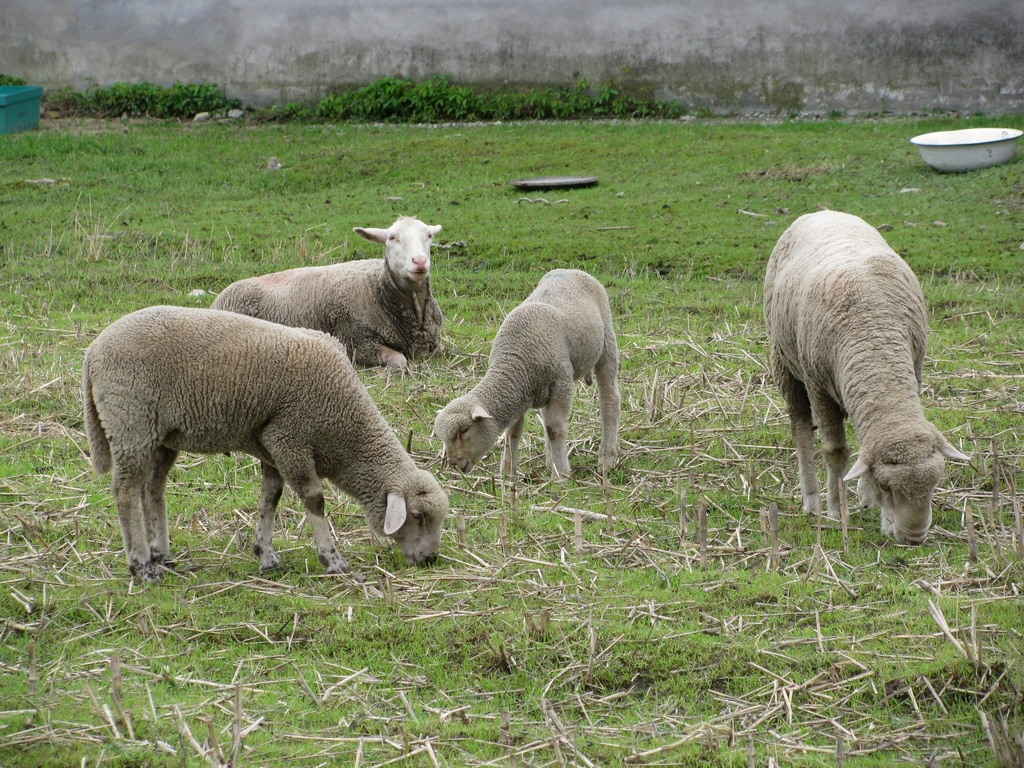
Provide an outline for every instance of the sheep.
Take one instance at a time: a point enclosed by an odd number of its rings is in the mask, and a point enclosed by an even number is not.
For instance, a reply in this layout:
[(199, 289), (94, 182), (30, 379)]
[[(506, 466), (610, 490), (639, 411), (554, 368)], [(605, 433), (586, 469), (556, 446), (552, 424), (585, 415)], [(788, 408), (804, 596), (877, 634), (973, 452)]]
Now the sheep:
[(326, 266), (296, 268), (238, 281), (223, 289), (211, 308), (231, 311), (291, 326), (315, 329), (332, 334), (345, 345), (353, 362), (359, 365), (407, 368), (409, 359), (426, 356), (438, 349), (443, 314), (430, 289), (430, 250), (432, 239), (442, 229), (440, 225), (429, 226), (414, 218), (401, 217), (387, 229), (355, 227), (353, 231), (365, 239), (384, 245), (385, 258), (359, 260)]
[[(969, 462), (924, 416), (920, 398), (927, 329), (923, 292), (915, 275), (875, 229), (856, 216), (827, 210), (799, 217), (782, 235), (769, 258), (764, 283), (764, 314), (768, 335), (771, 374), (787, 405), (798, 462), (803, 511), (820, 515), (819, 487), (813, 464), (813, 427), (819, 427), (827, 473), (828, 516), (839, 518), (841, 482), (859, 479), (858, 492), (865, 506), (880, 506), (881, 530), (901, 544), (922, 544), (931, 524), (931, 495), (943, 475), (944, 457)], [(849, 418), (860, 444), (856, 461), (844, 477), (850, 456), (843, 420)]]
[(160, 306), (136, 311), (113, 322), (87, 347), (82, 368), (85, 426), (94, 469), (100, 476), (112, 471), (111, 486), (131, 575), (147, 582), (158, 580), (170, 550), (165, 497), (167, 476), (181, 450), (207, 454), (240, 451), (258, 458), (262, 466), (262, 495), (253, 549), (262, 571), (279, 567), (280, 560), (271, 543), (276, 508), (286, 482), (303, 501), (319, 560), (329, 574), (350, 573), (349, 564), (336, 548), (324, 511), (323, 479), (328, 479), (362, 506), (370, 530), (393, 539), (409, 562), (431, 565), (438, 557), (442, 524), (448, 508), (447, 496), (431, 473), (417, 468), (377, 409), (337, 340), (319, 331), (296, 329), (219, 310)]
[(592, 371), (597, 380), (602, 429), (598, 469), (604, 474), (616, 464), (621, 399), (617, 385), (618, 351), (607, 292), (595, 278), (580, 270), (560, 269), (546, 273), (534, 291), (504, 319), (493, 342), (486, 374), (472, 390), (448, 403), (435, 417), (434, 434), (443, 441), (445, 458), (465, 473), (485, 454), (504, 430), (508, 433), (501, 465), (504, 475), (515, 476), (518, 446), (523, 431), (525, 412), (538, 407), (545, 434), (546, 459), (557, 480), (564, 481), (570, 474), (566, 443), (568, 419), (575, 381), (583, 378), (590, 384)]

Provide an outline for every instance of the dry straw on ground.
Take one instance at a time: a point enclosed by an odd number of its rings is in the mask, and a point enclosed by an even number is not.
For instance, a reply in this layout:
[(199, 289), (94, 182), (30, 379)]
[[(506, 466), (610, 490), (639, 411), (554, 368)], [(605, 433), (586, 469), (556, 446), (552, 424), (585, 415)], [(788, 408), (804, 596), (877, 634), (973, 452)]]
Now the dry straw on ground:
[[(440, 468), (435, 442), (403, 425), (430, 421), (419, 403), (431, 381), (444, 380), (446, 392), (465, 391), (482, 372), (483, 354), (429, 360), (408, 376), (366, 372), (372, 394), (400, 414), (394, 421), (420, 464), (435, 468), (453, 494), (441, 565), (431, 570), (401, 569), (337, 493), (329, 503), (345, 547), (362, 558), (367, 585), (302, 573), (258, 574), (248, 549), (254, 529), (254, 464), (221, 457), (184, 457), (170, 492), (172, 506), (184, 496), (202, 495), (201, 508), (183, 524), (192, 543), (166, 581), (190, 607), (173, 623), (159, 623), (157, 594), (124, 606), (125, 575), (120, 540), (102, 483), (91, 476), (76, 419), (77, 359), (59, 343), (54, 365), (44, 372), (22, 365), (18, 349), (4, 355), (5, 393), (52, 403), (60, 418), (7, 417), (7, 458), (33, 449), (37, 462), (3, 478), (0, 576), (10, 610), (0, 633), (0, 672), (29, 686), (2, 716), (5, 749), (82, 746), (97, 765), (106, 749), (213, 766), (300, 764), (535, 765), (671, 764), (682, 755), (749, 754), (748, 765), (841, 764), (867, 755), (917, 764), (970, 764), (976, 759), (1021, 768), (1020, 671), (1021, 625), (1003, 626), (978, 619), (992, 603), (1020, 603), (1021, 527), (1017, 490), (1023, 444), (1012, 433), (977, 440), (959, 430), (978, 471), (951, 470), (929, 547), (900, 550), (900, 588), (921, 595), (928, 623), (894, 612), (878, 581), (882, 558), (866, 559), (854, 547), (893, 548), (877, 536), (877, 515), (853, 510), (845, 536), (831, 522), (804, 520), (796, 507), (796, 470), (788, 443), (762, 442), (764, 434), (785, 435), (785, 421), (748, 327), (703, 340), (689, 336), (669, 342), (623, 336), (623, 358), (642, 360), (650, 346), (678, 344), (697, 362), (686, 373), (638, 364), (623, 369), (624, 426), (620, 468), (607, 479), (594, 476), (598, 408), (592, 391), (580, 387), (570, 430), (576, 478), (569, 488), (548, 482), (537, 431), (529, 432), (522, 447), (524, 478), (514, 483), (493, 476), (498, 450), (473, 474), (461, 477)], [(227, 611), (214, 625), (198, 619), (204, 604), (235, 594), (258, 595), (270, 606), (301, 595), (310, 610), (326, 610), (343, 629), (358, 613), (388, 607), (409, 624), (480, 627), (472, 661), (484, 674), (515, 675), (536, 643), (553, 662), (532, 700), (492, 694), (476, 679), (455, 683), (428, 677), (414, 650), (383, 678), (361, 659), (339, 659), (307, 632), (300, 612), (271, 619)], [(728, 649), (752, 641), (758, 653), (736, 672), (742, 681), (710, 680), (706, 693), (715, 715), (693, 717), (640, 670), (612, 685), (603, 673), (643, 627), (659, 648), (711, 637)], [(810, 585), (817, 601), (729, 604), (733, 582), (771, 571), (783, 597), (790, 585)], [(957, 407), (976, 415), (1022, 401), (1019, 377), (959, 391)], [(174, 649), (199, 646), (235, 662), (229, 680), (172, 672)], [(305, 562), (310, 542), (293, 497), (285, 497), (276, 536), (286, 562)], [(677, 599), (653, 601), (624, 587), (609, 595), (610, 575), (633, 573), (676, 589)], [(834, 610), (863, 616), (859, 634), (830, 635), (821, 628)], [(76, 658), (24, 638), (51, 637), (54, 620), (67, 641), (93, 650)], [(57, 693), (72, 703), (73, 723), (39, 716)], [(296, 708), (341, 713), (332, 727), (306, 727)], [(802, 674), (799, 654), (809, 649), (830, 660), (813, 674)], [(931, 671), (906, 677), (885, 673), (909, 656)], [(71, 588), (84, 595), (73, 623), (61, 601)], [(221, 479), (197, 488), (193, 471), (202, 468)], [(964, 369), (943, 377), (975, 382), (980, 374)], [(167, 654), (132, 650), (138, 637)], [(974, 723), (962, 719), (964, 700), (977, 711)], [(801, 525), (813, 532), (797, 544), (791, 535)], [(266, 704), (288, 696), (287, 708)]]

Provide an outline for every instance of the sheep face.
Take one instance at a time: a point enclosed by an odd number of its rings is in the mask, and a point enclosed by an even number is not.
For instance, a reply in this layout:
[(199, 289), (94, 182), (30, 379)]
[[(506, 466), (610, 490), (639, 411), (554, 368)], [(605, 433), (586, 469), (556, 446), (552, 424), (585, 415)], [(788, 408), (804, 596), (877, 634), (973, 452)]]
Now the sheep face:
[(926, 443), (912, 441), (888, 446), (884, 455), (871, 463), (860, 457), (843, 480), (858, 479), (858, 494), (864, 506), (881, 508), (881, 531), (892, 536), (899, 544), (916, 545), (924, 542), (931, 523), (931, 498), (943, 474), (945, 457), (966, 462), (971, 459), (947, 442), (937, 429), (929, 437), (921, 438)]
[(401, 283), (420, 283), (428, 280), (430, 265), (430, 249), (433, 238), (443, 228), (439, 225), (427, 225), (416, 219), (403, 216), (387, 229), (355, 227), (353, 231), (365, 239), (382, 244), (385, 248), (385, 259), (390, 270)]
[(439, 412), (435, 420), (434, 434), (442, 440), (444, 445), (444, 457), (448, 463), (464, 472), (468, 472), (495, 443), (502, 430), (495, 420), (482, 405), (475, 403), (464, 396), (454, 400)]
[(416, 470), (399, 488), (390, 490), (387, 495), (385, 513), (382, 520), (367, 514), (367, 524), (377, 534), (392, 538), (408, 562), (417, 565), (432, 565), (439, 555), (442, 525), (448, 511), (448, 497), (437, 481), (430, 473), (423, 470)]
[(936, 452), (917, 461), (898, 464), (877, 462), (858, 480), (858, 493), (864, 506), (880, 507), (882, 532), (892, 536), (898, 544), (915, 545), (923, 543), (927, 535), (932, 519), (931, 506), (933, 493), (943, 474), (944, 461), (941, 455)]

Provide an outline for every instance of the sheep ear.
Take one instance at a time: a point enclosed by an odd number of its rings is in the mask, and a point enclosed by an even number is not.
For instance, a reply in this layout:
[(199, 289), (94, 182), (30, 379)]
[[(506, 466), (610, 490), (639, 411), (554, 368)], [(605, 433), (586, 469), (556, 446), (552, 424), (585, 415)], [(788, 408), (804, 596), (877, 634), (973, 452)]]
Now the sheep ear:
[(407, 515), (407, 511), (406, 502), (403, 496), (393, 493), (389, 493), (387, 499), (387, 505), (383, 530), (385, 534), (390, 536), (395, 534), (405, 523)]
[(970, 461), (970, 457), (961, 452), (945, 440), (944, 440), (938, 451), (946, 458), (968, 462)]
[(441, 225), (428, 226), (427, 230), (431, 236), (437, 235), (442, 229)]
[(480, 405), (476, 405), (471, 412), (471, 418), (475, 421), (493, 418), (484, 407)]
[(862, 458), (858, 458), (853, 466), (843, 479), (846, 482), (856, 479), (867, 473), (871, 466)]
[(387, 237), (387, 230), (378, 228), (370, 228), (354, 227), (353, 231), (365, 239), (382, 244), (386, 243)]

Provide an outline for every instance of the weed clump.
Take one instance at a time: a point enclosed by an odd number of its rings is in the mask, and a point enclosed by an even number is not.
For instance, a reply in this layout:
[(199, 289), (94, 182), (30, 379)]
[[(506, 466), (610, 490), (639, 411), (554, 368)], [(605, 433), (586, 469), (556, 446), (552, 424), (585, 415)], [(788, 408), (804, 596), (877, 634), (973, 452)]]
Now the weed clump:
[(199, 112), (218, 112), (240, 107), (240, 100), (227, 98), (215, 83), (189, 84), (178, 82), (167, 88), (148, 82), (133, 83), (116, 83), (108, 87), (96, 87), (83, 92), (63, 90), (45, 96), (48, 105), (58, 107), (62, 112), (102, 118), (116, 116), (169, 118), (191, 118)]
[[(597, 88), (581, 77), (573, 85), (555, 88), (487, 91), (453, 83), (444, 75), (419, 82), (400, 77), (386, 77), (361, 87), (332, 92), (311, 106), (293, 102), (253, 111), (256, 120), (263, 122), (314, 122), (335, 121), (413, 123), (460, 122), (528, 119), (549, 120), (600, 118), (674, 118), (685, 114), (685, 109), (677, 103), (628, 95), (619, 82), (612, 80)], [(95, 87), (83, 92), (61, 90), (46, 94), (47, 105), (63, 113), (101, 118), (115, 116), (169, 118), (190, 118), (200, 112), (220, 112), (243, 106), (239, 99), (228, 99), (215, 83), (188, 84), (177, 82), (167, 89), (149, 82), (116, 83), (108, 87)]]
[(469, 86), (452, 84), (446, 76), (437, 76), (418, 83), (409, 78), (384, 78), (364, 87), (328, 95), (309, 110), (293, 104), (280, 109), (271, 109), (269, 114), (302, 119), (395, 122), (461, 122), (483, 120), (540, 119), (548, 120), (608, 117), (679, 117), (684, 111), (681, 106), (671, 102), (638, 98), (626, 94), (619, 82), (611, 81), (596, 89), (582, 77), (571, 86), (543, 89), (478, 91)]

